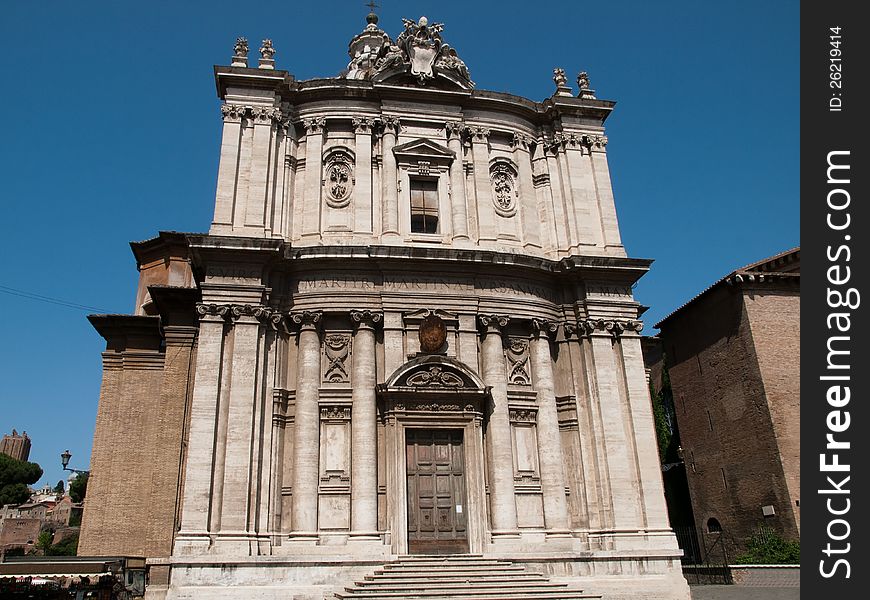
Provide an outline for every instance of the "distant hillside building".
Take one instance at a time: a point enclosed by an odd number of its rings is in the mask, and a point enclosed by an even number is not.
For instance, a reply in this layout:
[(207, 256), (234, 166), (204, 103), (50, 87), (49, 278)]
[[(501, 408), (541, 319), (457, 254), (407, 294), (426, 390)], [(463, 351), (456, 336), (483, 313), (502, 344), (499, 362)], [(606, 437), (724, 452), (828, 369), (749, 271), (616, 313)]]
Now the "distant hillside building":
[[(800, 249), (796, 248), (737, 270), (724, 277), (657, 324), (669, 372), (676, 417), (696, 527), (705, 547), (720, 537), (730, 558), (743, 551), (747, 539), (761, 524), (789, 539), (800, 539), (800, 461), (799, 457), (800, 367)], [(654, 344), (646, 344), (647, 365), (655, 375), (652, 379), (657, 384), (661, 367), (654, 354)]]
[(13, 429), (11, 434), (5, 434), (0, 442), (0, 453), (5, 454), (18, 460), (28, 461), (31, 445), (31, 441), (26, 432), (19, 434)]

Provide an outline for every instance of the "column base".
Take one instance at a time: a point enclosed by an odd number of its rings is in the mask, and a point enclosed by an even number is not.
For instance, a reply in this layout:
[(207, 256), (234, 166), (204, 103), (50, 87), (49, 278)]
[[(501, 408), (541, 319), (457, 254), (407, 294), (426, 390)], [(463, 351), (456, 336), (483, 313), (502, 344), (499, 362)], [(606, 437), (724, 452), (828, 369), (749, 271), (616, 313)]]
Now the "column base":
[(557, 538), (573, 538), (571, 530), (567, 529), (551, 529), (546, 531), (546, 539)]
[(312, 532), (296, 531), (290, 533), (286, 541), (291, 544), (306, 545), (316, 546), (319, 540), (319, 532)]
[(212, 544), (212, 540), (210, 534), (205, 531), (198, 532), (186, 531), (178, 534), (174, 541), (172, 554), (179, 556), (187, 556), (207, 553)]
[(491, 537), (494, 544), (497, 540), (505, 540), (520, 539), (521, 535), (520, 530), (491, 530)]
[(380, 544), (383, 542), (379, 531), (351, 531), (349, 536), (348, 543), (359, 543), (363, 542), (368, 543), (376, 542)]

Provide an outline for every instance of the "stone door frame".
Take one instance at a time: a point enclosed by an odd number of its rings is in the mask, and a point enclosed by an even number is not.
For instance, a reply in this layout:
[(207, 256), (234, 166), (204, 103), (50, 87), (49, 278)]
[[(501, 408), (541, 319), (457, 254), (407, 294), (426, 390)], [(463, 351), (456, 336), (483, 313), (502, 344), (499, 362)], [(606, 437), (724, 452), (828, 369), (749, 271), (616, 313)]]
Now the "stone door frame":
[(472, 413), (464, 414), (394, 414), (386, 422), (386, 480), (387, 518), (391, 534), (392, 550), (393, 554), (409, 554), (408, 533), (408, 511), (406, 437), (406, 429), (450, 429), (463, 431), (463, 443), (466, 492), (467, 528), (469, 553), (478, 554), (484, 551), (487, 529), (486, 497), (484, 479), (484, 461), (481, 416)]
[(383, 384), (378, 385), (379, 413), (384, 426), (385, 444), (386, 522), (390, 533), (391, 549), (394, 554), (409, 554), (406, 437), (406, 429), (450, 429), (463, 431), (464, 463), (466, 486), (468, 553), (483, 554), (489, 535), (487, 501), (485, 485), (485, 463), (482, 427), (485, 408), (489, 406), (490, 390), (472, 370), (458, 360), (438, 355), (419, 356), (403, 365)]

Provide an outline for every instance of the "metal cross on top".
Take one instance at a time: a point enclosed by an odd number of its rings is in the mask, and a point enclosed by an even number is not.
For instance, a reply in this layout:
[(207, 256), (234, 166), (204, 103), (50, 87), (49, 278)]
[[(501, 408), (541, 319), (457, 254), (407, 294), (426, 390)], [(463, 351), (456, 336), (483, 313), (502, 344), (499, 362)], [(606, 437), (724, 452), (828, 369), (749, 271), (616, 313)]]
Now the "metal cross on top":
[(371, 12), (374, 12), (375, 9), (380, 7), (373, 1), (375, 0), (371, 0), (366, 4), (364, 4), (370, 8)]

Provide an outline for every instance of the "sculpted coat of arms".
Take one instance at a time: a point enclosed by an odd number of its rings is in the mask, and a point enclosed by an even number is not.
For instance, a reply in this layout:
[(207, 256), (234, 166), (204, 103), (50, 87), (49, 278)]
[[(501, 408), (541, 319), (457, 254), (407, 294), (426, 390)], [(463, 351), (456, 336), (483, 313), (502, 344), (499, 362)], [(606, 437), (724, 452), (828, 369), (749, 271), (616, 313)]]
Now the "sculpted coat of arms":
[(427, 17), (421, 17), (418, 22), (403, 18), (405, 29), (399, 36), (396, 44), (407, 53), (411, 68), (411, 74), (417, 76), (421, 83), (426, 79), (434, 78), (432, 68), (443, 44), (441, 34), (444, 25), (436, 22), (429, 26)]
[(393, 43), (388, 41), (378, 50), (378, 57), (374, 65), (374, 73), (379, 73), (403, 67), (422, 84), (434, 78), (438, 72), (450, 72), (452, 77), (456, 77), (464, 86), (473, 87), (468, 68), (454, 49), (444, 42), (441, 35), (444, 27), (442, 23), (430, 23), (424, 15), (417, 21), (403, 18), (404, 30)]

